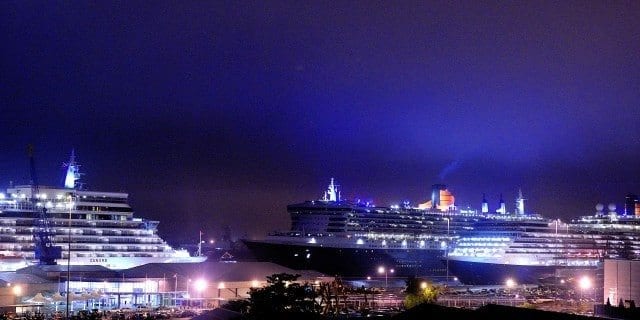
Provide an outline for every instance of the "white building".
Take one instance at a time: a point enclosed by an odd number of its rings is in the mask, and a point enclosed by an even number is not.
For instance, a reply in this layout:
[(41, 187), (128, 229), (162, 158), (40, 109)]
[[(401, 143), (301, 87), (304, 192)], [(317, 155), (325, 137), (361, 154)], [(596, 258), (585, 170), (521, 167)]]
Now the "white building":
[(606, 303), (608, 298), (611, 304), (617, 306), (621, 299), (627, 306), (631, 300), (634, 300), (636, 305), (640, 302), (640, 261), (632, 260), (618, 260), (606, 259), (604, 266), (604, 303)]

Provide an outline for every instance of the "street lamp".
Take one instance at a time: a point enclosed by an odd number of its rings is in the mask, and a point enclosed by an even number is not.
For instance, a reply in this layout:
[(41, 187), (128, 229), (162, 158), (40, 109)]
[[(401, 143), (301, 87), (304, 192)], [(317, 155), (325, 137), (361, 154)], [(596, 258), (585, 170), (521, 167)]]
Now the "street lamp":
[(384, 266), (380, 266), (379, 268), (378, 266), (378, 273), (380, 274), (384, 274), (385, 276), (385, 288), (389, 287), (388, 286), (388, 273), (394, 273), (394, 269), (389, 269), (387, 270)]
[[(446, 264), (446, 282), (448, 285), (449, 279), (449, 257), (448, 259), (449, 248), (448, 243), (446, 247), (445, 246)], [(450, 242), (449, 234), (450, 228), (450, 218), (446, 217), (442, 218), (447, 222), (447, 241)]]
[[(513, 297), (512, 294), (511, 289), (515, 288), (517, 284), (515, 280), (512, 278), (507, 278), (505, 282), (505, 285), (507, 288), (508, 297), (511, 301), (512, 306), (514, 302), (514, 296)], [(516, 295), (515, 295), (516, 298), (518, 296)]]
[(21, 296), (22, 294), (22, 287), (19, 285), (15, 285), (12, 290), (13, 294), (17, 297)]
[[(23, 292), (22, 286), (18, 285), (14, 285), (12, 289), (12, 293), (13, 293), (15, 297), (14, 300), (15, 304), (21, 304), (21, 296)], [(24, 312), (24, 307), (23, 310)]]
[[(200, 303), (200, 307), (202, 307), (202, 293), (207, 287), (207, 282), (205, 279), (199, 278), (201, 279), (197, 279), (194, 283), (194, 287), (196, 291), (198, 294), (197, 298), (199, 299)], [(222, 281), (218, 286), (220, 290), (220, 286), (221, 284), (224, 288), (224, 284)]]
[(202, 279), (197, 279), (194, 284), (196, 291), (201, 292), (205, 290), (207, 286), (207, 284), (206, 280)]
[(67, 254), (68, 252), (67, 261), (67, 267), (66, 296), (67, 301), (66, 306), (66, 318), (69, 319), (69, 311), (71, 301), (70, 300), (70, 271), (71, 249), (71, 225), (72, 211), (74, 204), (72, 201), (73, 199), (71, 195), (67, 195), (67, 207), (69, 211), (68, 218), (68, 247)]
[(450, 227), (450, 219), (451, 218), (447, 217), (442, 218), (446, 221), (447, 221), (447, 235), (449, 235)]
[(585, 291), (591, 288), (593, 284), (591, 278), (586, 275), (579, 279), (579, 286), (581, 290), (581, 294), (584, 299), (584, 291)]
[(154, 281), (149, 279), (148, 278), (145, 282), (144, 289), (146, 297), (146, 304), (149, 305), (151, 304), (151, 296), (153, 292), (158, 293), (159, 289), (158, 291), (159, 286), (154, 286)]
[(187, 306), (190, 307), (190, 297), (189, 286), (192, 280), (189, 278), (187, 282), (186, 290), (186, 294), (185, 296), (187, 300)]
[(177, 304), (177, 291), (178, 279), (178, 275), (177, 273), (172, 276), (175, 278), (174, 291), (174, 306), (178, 305)]

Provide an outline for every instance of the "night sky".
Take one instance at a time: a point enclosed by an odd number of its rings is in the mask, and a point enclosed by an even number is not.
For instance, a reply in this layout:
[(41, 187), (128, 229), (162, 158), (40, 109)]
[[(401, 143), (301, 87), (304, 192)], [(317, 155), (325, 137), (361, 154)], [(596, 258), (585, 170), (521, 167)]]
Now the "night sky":
[(173, 244), (197, 241), (199, 228), (209, 237), (218, 237), (227, 224), (235, 237), (254, 237), (289, 227), (286, 204), (319, 198), (333, 176), (341, 186), (343, 196), (388, 205), (407, 199), (415, 204), (428, 200), (432, 183), (447, 183), (459, 205), (479, 206), (484, 192), (494, 210), (502, 193), (510, 212), (519, 187), (523, 189), (528, 209), (554, 219), (595, 213), (594, 204), (616, 202), (621, 212), (625, 194), (640, 192), (640, 1), (417, 1), (287, 1), (17, 1), (0, 1), (0, 186), (30, 182), (27, 144), (34, 144), (40, 184), (62, 185), (61, 165), (75, 148), (87, 189), (128, 192), (137, 216), (160, 221), (160, 235)]

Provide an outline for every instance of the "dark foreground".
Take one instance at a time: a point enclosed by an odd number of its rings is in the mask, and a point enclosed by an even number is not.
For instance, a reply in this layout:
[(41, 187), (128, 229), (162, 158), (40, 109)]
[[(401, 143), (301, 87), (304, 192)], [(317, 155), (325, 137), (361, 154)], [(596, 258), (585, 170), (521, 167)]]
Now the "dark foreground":
[[(296, 313), (277, 314), (269, 315), (269, 319), (316, 319), (320, 320), (339, 319), (388, 319), (393, 320), (434, 319), (508, 319), (526, 320), (533, 319), (576, 320), (588, 320), (607, 319), (596, 317), (524, 308), (490, 304), (476, 309), (469, 309), (449, 307), (433, 304), (423, 304), (400, 313), (392, 314), (386, 314), (378, 312), (368, 314), (343, 316), (339, 315), (335, 316), (323, 316), (316, 314), (312, 315)], [(244, 318), (239, 313), (227, 312), (221, 313), (219, 308), (218, 310), (203, 314), (193, 319), (194, 320), (233, 319), (255, 319), (253, 318)]]
[(515, 319), (521, 320), (536, 319), (565, 319), (569, 320), (592, 319), (605, 319), (602, 318), (564, 313), (509, 306), (490, 304), (474, 310), (448, 307), (432, 304), (422, 304), (399, 314), (388, 318), (393, 320), (408, 319), (419, 319), (449, 317), (452, 319), (464, 318), (469, 319)]

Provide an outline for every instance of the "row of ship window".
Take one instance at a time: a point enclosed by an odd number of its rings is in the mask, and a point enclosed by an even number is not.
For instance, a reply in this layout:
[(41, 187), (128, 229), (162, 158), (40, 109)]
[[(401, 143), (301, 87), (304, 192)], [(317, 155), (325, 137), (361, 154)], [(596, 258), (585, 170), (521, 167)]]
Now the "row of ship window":
[[(95, 220), (75, 220), (71, 222), (71, 227), (115, 227), (125, 229), (138, 229), (142, 227), (143, 223), (136, 221), (129, 221), (123, 220), (119, 221)], [(8, 220), (0, 220), (0, 226), (17, 226), (34, 227), (34, 219), (28, 219)], [(50, 226), (55, 227), (57, 226), (62, 227), (68, 227), (68, 220), (50, 220)]]
[[(113, 246), (104, 246), (100, 249), (96, 249), (96, 246), (76, 245), (72, 245), (71, 248), (72, 251), (84, 250), (97, 251), (108, 252), (106, 251), (121, 252), (136, 252), (140, 251), (149, 252), (161, 252), (165, 251), (165, 247), (161, 246), (145, 247), (136, 246), (124, 247), (120, 248)], [(20, 245), (4, 244), (0, 244), (0, 250), (19, 251), (31, 252), (35, 249), (33, 245)]]
[[(125, 230), (102, 230), (99, 232), (95, 230), (88, 230), (90, 229), (80, 230), (74, 229), (71, 231), (72, 235), (93, 235), (113, 237), (125, 236), (136, 237), (157, 237), (155, 233), (147, 231)], [(4, 234), (13, 235), (32, 235), (33, 233), (32, 228), (19, 228), (15, 229), (0, 229), (0, 235)], [(50, 234), (64, 236), (68, 235), (68, 230), (57, 230), (53, 229), (55, 230), (51, 230)]]
[[(73, 208), (74, 211), (108, 212), (133, 212), (132, 208), (128, 206), (123, 207), (117, 206), (118, 207), (110, 206), (96, 206), (78, 205)], [(2, 209), (9, 210), (17, 210), (26, 211), (25, 214), (33, 214), (33, 211), (35, 211), (34, 204), (30, 202), (19, 202), (14, 204), (8, 205), (1, 205)], [(52, 203), (47, 202), (45, 205), (46, 207), (56, 211), (65, 211), (65, 203), (61, 202), (55, 205)], [(66, 213), (68, 214), (69, 209), (66, 209)]]
[(128, 199), (119, 197), (118, 198), (110, 197), (95, 197), (83, 196), (79, 199), (83, 202), (87, 202), (114, 203), (128, 203)]
[(119, 207), (99, 206), (76, 206), (73, 211), (89, 211), (96, 212), (94, 211), (101, 212), (133, 212), (132, 208), (128, 207)]
[[(162, 239), (156, 238), (145, 238), (141, 239), (133, 237), (112, 237), (108, 239), (104, 238), (99, 238), (80, 236), (72, 236), (73, 242), (100, 242), (123, 243), (163, 243)], [(22, 236), (0, 236), (0, 242), (10, 242), (29, 243), (33, 242), (33, 236), (30, 234)], [(53, 238), (59, 242), (68, 242), (68, 237), (65, 235), (61, 235)]]
[(140, 253), (138, 254), (117, 254), (103, 255), (83, 254), (78, 254), (74, 256), (79, 257), (85, 257), (83, 258), (90, 257), (88, 258), (96, 257), (100, 257), (100, 258), (104, 257), (108, 258), (109, 257), (128, 257), (126, 258), (135, 257), (154, 257), (157, 255)]

